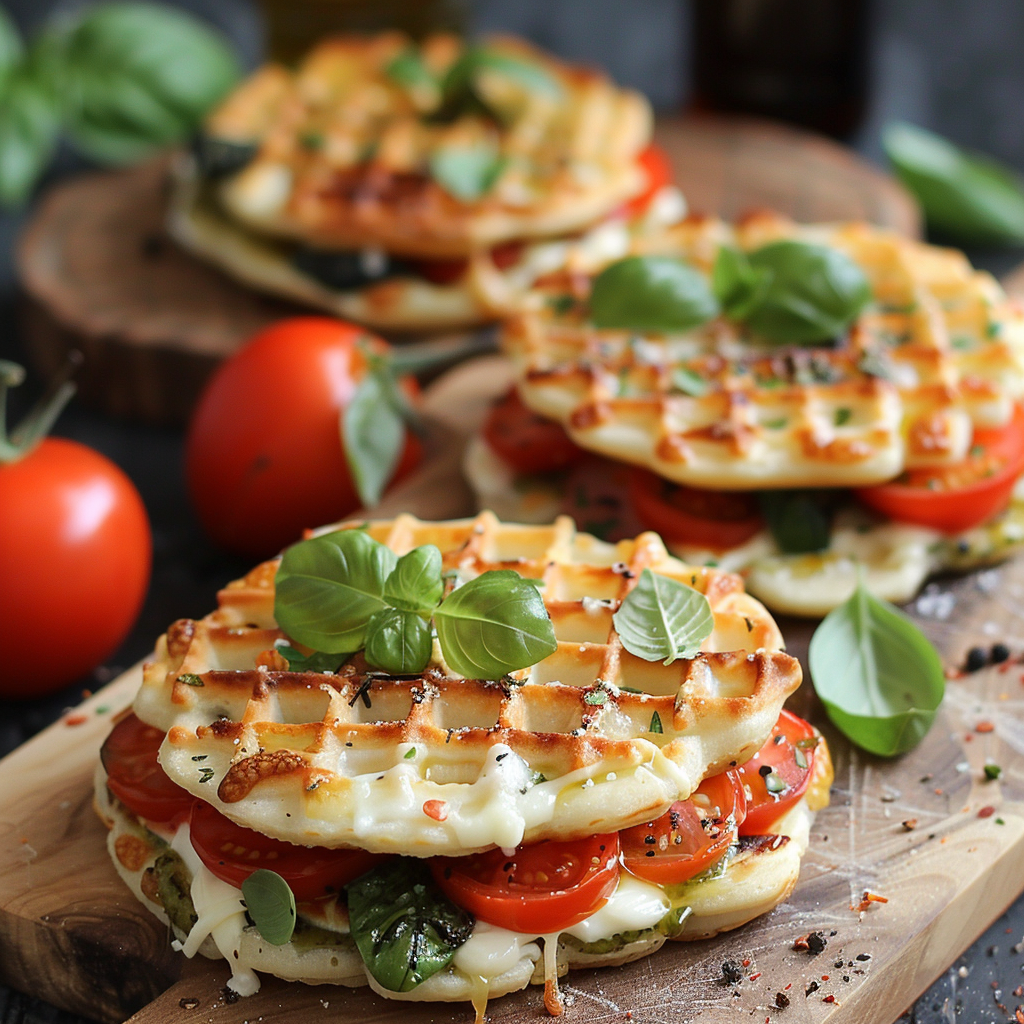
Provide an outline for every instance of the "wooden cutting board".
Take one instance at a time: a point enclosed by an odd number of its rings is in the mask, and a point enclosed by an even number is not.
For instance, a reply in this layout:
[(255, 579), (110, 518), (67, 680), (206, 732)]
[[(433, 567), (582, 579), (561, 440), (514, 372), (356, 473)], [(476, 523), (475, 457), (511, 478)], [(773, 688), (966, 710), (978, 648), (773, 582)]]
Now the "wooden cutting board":
[[(166, 161), (162, 159), (130, 169), (85, 175), (53, 187), (40, 205), (18, 248), (18, 273), (26, 295), (23, 333), (33, 366), (43, 378), (52, 378), (75, 347), (86, 357), (78, 378), (80, 400), (111, 415), (153, 423), (184, 423), (205, 380), (219, 361), (236, 350), (252, 333), (275, 319), (307, 311), (291, 303), (256, 294), (180, 249), (165, 233)], [(666, 118), (658, 123), (655, 135), (672, 160), (676, 177), (694, 210), (733, 218), (749, 208), (770, 207), (801, 220), (863, 219), (915, 235), (921, 228), (916, 205), (898, 183), (842, 146), (802, 130), (753, 119), (705, 117), (692, 119)]]
[[(1016, 660), (951, 682), (943, 711), (923, 743), (904, 758), (885, 762), (854, 750), (830, 728), (806, 683), (791, 704), (826, 731), (838, 769), (830, 807), (819, 815), (799, 885), (785, 905), (743, 929), (707, 942), (669, 945), (651, 957), (624, 967), (572, 973), (566, 980), (567, 1023), (597, 1021), (673, 1022), (777, 1021), (781, 1024), (893, 1024), (898, 1014), (1024, 889), (1024, 665), (1015, 658), (1024, 650), (1024, 559), (946, 583), (915, 606), (918, 620), (950, 664), (961, 664), (967, 647), (1005, 639)], [(91, 810), (91, 780), (98, 749), (113, 714), (129, 703), (141, 677), (138, 665), (0, 763), (0, 980), (98, 1021), (117, 1022), (136, 1012), (137, 1024), (237, 1024), (242, 1020), (294, 1024), (327, 1016), (395, 1024), (472, 1024), (469, 1006), (401, 1003), (378, 998), (367, 989), (291, 986), (267, 979), (260, 994), (233, 1005), (225, 1001), (226, 965), (172, 954), (166, 931), (125, 889), (107, 858), (104, 829)], [(507, 371), (496, 356), (466, 364), (437, 381), (426, 395), (434, 432), (431, 462), (375, 511), (385, 516), (404, 509), (437, 518), (470, 513), (470, 496), (457, 474), (460, 440), (480, 419), (488, 396), (504, 389)], [(492, 1002), (488, 1017), (502, 1024), (544, 1019), (538, 988)], [(790, 650), (803, 659), (811, 629), (806, 622), (782, 620)], [(822, 930), (829, 944), (817, 957), (791, 948), (796, 938), (812, 930)], [(721, 963), (728, 958), (744, 963), (744, 981), (733, 987), (721, 981)], [(852, 909), (866, 889), (889, 898), (862, 913)], [(987, 757), (1004, 768), (999, 782), (982, 781)], [(776, 1006), (779, 992), (791, 1002), (784, 1011)]]

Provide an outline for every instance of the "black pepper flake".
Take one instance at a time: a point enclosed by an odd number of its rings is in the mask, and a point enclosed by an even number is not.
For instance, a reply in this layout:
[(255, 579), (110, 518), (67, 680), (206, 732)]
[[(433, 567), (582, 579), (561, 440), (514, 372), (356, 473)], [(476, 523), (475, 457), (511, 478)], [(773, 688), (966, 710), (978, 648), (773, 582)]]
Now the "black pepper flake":
[(737, 984), (743, 979), (743, 971), (741, 965), (737, 962), (733, 960), (726, 960), (721, 965), (722, 977), (725, 983), (730, 984)]
[(656, 855), (656, 851), (652, 850), (647, 850), (649, 851), (645, 851), (645, 856), (648, 857), (653, 857)]
[(833, 966), (837, 969), (841, 969), (844, 965), (844, 960), (840, 957), (839, 959), (835, 960)]
[(808, 934), (807, 938), (808, 950), (812, 955), (818, 955), (826, 948), (827, 940), (821, 932), (814, 931)]
[(495, 762), (500, 762), (507, 757), (509, 752), (504, 752), (495, 756)]
[(1001, 642), (997, 642), (991, 646), (990, 657), (991, 663), (996, 664), (1004, 662), (1010, 658), (1010, 651), (1007, 645)]
[(758, 769), (759, 774), (762, 778), (766, 778), (768, 775), (772, 774), (773, 768), (769, 765), (763, 765)]
[(855, 959), (860, 962), (868, 962), (871, 958), (870, 954), (862, 953), (857, 955)]
[(238, 993), (225, 986), (221, 991), (221, 995), (226, 1005), (232, 1005), (238, 1001), (240, 997)]
[(820, 987), (817, 981), (812, 980), (805, 990), (805, 996), (809, 996), (813, 993), (817, 991)]
[(179, 1000), (179, 1006), (181, 1009), (190, 1010), (198, 1008), (200, 1004), (200, 1000), (195, 997), (184, 997)]
[(648, 835), (644, 837), (644, 843), (650, 845), (655, 844), (656, 840), (653, 835)]
[(974, 646), (967, 653), (965, 664), (965, 671), (970, 672), (978, 671), (986, 665), (988, 659), (984, 648)]
[(775, 1000), (775, 1006), (779, 1009), (784, 1009), (789, 1007), (790, 1003), (789, 997), (784, 992), (780, 991), (776, 993)]

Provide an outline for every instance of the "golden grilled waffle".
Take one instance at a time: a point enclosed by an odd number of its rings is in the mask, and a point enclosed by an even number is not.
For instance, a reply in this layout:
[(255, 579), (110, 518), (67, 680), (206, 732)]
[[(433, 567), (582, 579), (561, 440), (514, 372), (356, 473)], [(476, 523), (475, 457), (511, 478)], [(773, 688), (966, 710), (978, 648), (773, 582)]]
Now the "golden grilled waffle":
[[(674, 800), (686, 798), (703, 778), (749, 758), (765, 740), (786, 698), (800, 683), (800, 664), (783, 652), (780, 632), (761, 604), (744, 592), (739, 577), (709, 568), (693, 568), (671, 557), (654, 533), (610, 546), (577, 531), (568, 517), (538, 528), (500, 523), (488, 512), (470, 520), (430, 524), (409, 516), (368, 524), (369, 535), (401, 554), (425, 543), (439, 546), (448, 572), (463, 582), (489, 569), (506, 568), (545, 581), (541, 590), (559, 642), (555, 654), (498, 682), (456, 678), (438, 658), (417, 678), (389, 678), (352, 660), (335, 674), (291, 673), (273, 644), (283, 636), (273, 620), (275, 562), (268, 562), (221, 592), (219, 609), (201, 621), (180, 620), (159, 642), (134, 707), (140, 719), (168, 733), (159, 760), (172, 780), (239, 823), (268, 835), (303, 845), (347, 846), (419, 856), (458, 855), (493, 847), (617, 830), (663, 813)], [(612, 625), (612, 614), (645, 567), (705, 593), (714, 615), (714, 629), (698, 656), (666, 666), (641, 660), (624, 651)]]
[[(843, 341), (833, 346), (770, 346), (721, 317), (683, 334), (640, 336), (625, 330), (597, 330), (586, 320), (587, 281), (552, 278), (536, 297), (533, 310), (509, 321), (502, 343), (515, 365), (521, 398), (536, 412), (562, 423), (581, 447), (649, 468), (673, 482), (718, 489), (861, 486), (889, 480), (904, 470), (960, 461), (966, 456), (974, 428), (1005, 425), (1024, 390), (1024, 316), (988, 274), (973, 271), (962, 254), (915, 242), (867, 225), (801, 226), (763, 214), (733, 228), (711, 219), (689, 219), (650, 244), (649, 251), (679, 256), (709, 274), (719, 247), (730, 244), (749, 251), (781, 237), (826, 244), (845, 252), (865, 271), (874, 296)], [(707, 382), (699, 396), (677, 385), (680, 372)]]
[[(278, 67), (264, 68), (240, 86), (210, 118), (205, 131), (216, 142), (258, 148), (257, 156), (221, 184), (220, 199), (234, 217), (259, 232), (296, 239), (326, 249), (361, 249), (368, 246), (414, 257), (458, 257), (508, 240), (572, 233), (605, 216), (644, 187), (635, 159), (650, 139), (651, 114), (645, 98), (617, 88), (600, 72), (566, 65), (517, 40), (502, 38), (485, 42), (483, 64), (472, 72), (472, 96), (466, 94), (466, 44), (451, 36), (432, 36), (418, 46), (397, 32), (371, 37), (338, 37), (317, 45), (294, 73)], [(440, 161), (455, 162), (462, 182), (487, 160), (486, 188), (443, 184), (429, 169)]]

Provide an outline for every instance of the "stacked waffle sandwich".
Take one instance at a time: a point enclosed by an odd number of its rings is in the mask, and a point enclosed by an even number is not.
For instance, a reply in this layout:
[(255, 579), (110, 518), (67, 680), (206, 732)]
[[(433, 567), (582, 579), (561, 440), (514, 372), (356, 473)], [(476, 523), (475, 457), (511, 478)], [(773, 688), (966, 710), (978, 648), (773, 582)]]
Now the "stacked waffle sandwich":
[(814, 811), (826, 803), (832, 768), (821, 736), (781, 706), (801, 681), (799, 663), (784, 653), (778, 627), (735, 575), (681, 563), (650, 533), (612, 545), (578, 532), (565, 516), (551, 526), (511, 526), (484, 512), (473, 520), (429, 524), (410, 517), (325, 530), (222, 590), (218, 610), (200, 621), (180, 620), (160, 640), (131, 713), (119, 721), (104, 746), (95, 793), (115, 867), (139, 899), (171, 928), (184, 954), (226, 958), (236, 992), (255, 991), (258, 970), (291, 980), (371, 986), (387, 998), (474, 1002), (480, 1015), (488, 998), (543, 982), (548, 1009), (560, 1011), (557, 977), (572, 967), (623, 963), (654, 952), (668, 939), (701, 939), (738, 926), (775, 906), (794, 887)]
[(554, 269), (584, 270), (628, 247), (630, 237), (678, 220), (685, 210), (681, 195), (669, 186), (667, 162), (650, 147), (651, 113), (642, 95), (618, 88), (599, 72), (563, 64), (517, 40), (502, 38), (475, 45), (437, 34), (417, 45), (397, 32), (371, 37), (338, 37), (319, 44), (294, 72), (277, 65), (264, 66), (240, 86), (208, 120), (194, 160), (182, 167), (171, 216), (171, 229), (182, 243), (251, 285), (308, 302), (381, 329), (423, 330), (487, 322), (512, 309), (535, 279)]
[(863, 569), (872, 592), (892, 600), (909, 600), (931, 572), (994, 562), (1019, 546), (1024, 535), (1024, 500), (1013, 489), (1024, 467), (1024, 315), (989, 275), (973, 271), (964, 256), (861, 224), (800, 226), (766, 213), (732, 226), (710, 219), (689, 219), (588, 280), (549, 277), (532, 298), (533, 308), (508, 323), (503, 343), (513, 365), (518, 395), (496, 411), (469, 453), (465, 468), (485, 504), (513, 517), (546, 519), (563, 508), (621, 535), (639, 526), (657, 529), (680, 557), (741, 571), (749, 588), (773, 610), (818, 616), (847, 599)]

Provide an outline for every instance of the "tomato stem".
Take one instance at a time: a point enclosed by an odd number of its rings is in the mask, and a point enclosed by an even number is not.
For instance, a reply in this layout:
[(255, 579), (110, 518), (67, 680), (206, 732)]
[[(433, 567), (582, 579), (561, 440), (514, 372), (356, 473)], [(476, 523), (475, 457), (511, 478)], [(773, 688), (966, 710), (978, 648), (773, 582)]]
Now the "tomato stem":
[(69, 354), (65, 365), (52, 381), (44, 394), (30, 411), (12, 431), (8, 432), (6, 427), (7, 411), (7, 397), (9, 389), (21, 385), (25, 378), (25, 371), (19, 364), (0, 359), (0, 465), (10, 464), (28, 455), (46, 436), (76, 390), (76, 386), (71, 378), (82, 362), (82, 355), (74, 349)]

